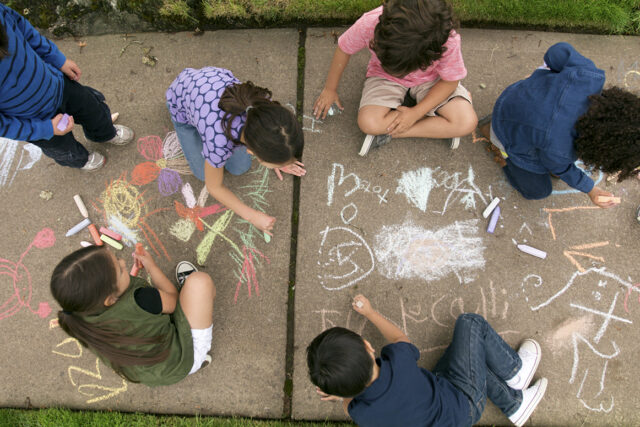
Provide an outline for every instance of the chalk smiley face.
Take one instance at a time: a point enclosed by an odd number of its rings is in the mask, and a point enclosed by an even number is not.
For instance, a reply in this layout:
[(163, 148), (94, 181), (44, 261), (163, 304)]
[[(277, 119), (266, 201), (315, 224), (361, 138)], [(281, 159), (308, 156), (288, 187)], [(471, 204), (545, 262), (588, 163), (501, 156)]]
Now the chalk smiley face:
[(318, 277), (323, 288), (330, 290), (340, 290), (351, 286), (364, 278), (373, 271), (375, 262), (372, 250), (363, 238), (352, 230), (342, 227), (327, 228), (320, 232), (322, 238), (320, 243), (318, 264), (321, 268), (321, 272)]

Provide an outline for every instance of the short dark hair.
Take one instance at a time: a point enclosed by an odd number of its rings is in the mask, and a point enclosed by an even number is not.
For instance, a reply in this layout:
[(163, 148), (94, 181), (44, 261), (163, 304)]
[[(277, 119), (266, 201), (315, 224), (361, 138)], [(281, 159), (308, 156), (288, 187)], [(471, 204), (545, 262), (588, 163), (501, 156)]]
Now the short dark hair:
[(444, 0), (390, 0), (385, 3), (370, 46), (380, 61), (384, 71), (395, 77), (403, 77), (410, 73), (419, 69), (425, 70), (435, 61), (442, 57), (446, 49), (444, 45), (448, 39), (454, 26), (453, 12), (449, 4)]
[(593, 95), (589, 98), (589, 107), (586, 113), (577, 120), (575, 127), (578, 135), (574, 142), (574, 146), (577, 156), (588, 166), (609, 174), (613, 174), (619, 171), (618, 182), (634, 175), (634, 169), (640, 166), (640, 98), (631, 93), (616, 86), (603, 90), (601, 94)]
[(361, 336), (347, 329), (339, 327), (334, 327), (319, 334), (307, 347), (307, 363), (311, 382), (327, 394), (343, 397), (353, 397), (359, 394), (364, 390), (371, 379), (373, 371), (373, 361)]

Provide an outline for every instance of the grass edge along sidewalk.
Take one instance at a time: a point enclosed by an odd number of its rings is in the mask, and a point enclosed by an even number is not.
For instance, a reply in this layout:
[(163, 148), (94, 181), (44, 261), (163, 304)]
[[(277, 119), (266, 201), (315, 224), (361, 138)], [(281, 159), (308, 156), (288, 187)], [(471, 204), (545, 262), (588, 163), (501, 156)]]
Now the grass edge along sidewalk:
[(349, 423), (325, 422), (299, 422), (287, 420), (258, 420), (247, 418), (229, 418), (202, 416), (177, 416), (95, 411), (76, 411), (60, 408), (34, 409), (19, 409), (1, 408), (0, 413), (0, 427), (8, 426), (15, 427), (39, 427), (54, 426), (77, 427), (137, 427), (160, 426), (183, 427), (287, 427), (291, 426), (302, 427), (345, 427), (353, 425)]

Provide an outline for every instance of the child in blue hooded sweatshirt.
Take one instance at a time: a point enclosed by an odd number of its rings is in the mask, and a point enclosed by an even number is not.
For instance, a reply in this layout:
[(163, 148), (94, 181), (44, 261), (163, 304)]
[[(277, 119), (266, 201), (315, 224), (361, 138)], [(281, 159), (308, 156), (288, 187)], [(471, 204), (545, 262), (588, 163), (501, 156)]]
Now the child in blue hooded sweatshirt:
[(579, 158), (590, 168), (617, 175), (620, 181), (638, 172), (640, 163), (640, 128), (637, 124), (640, 111), (640, 98), (616, 87), (602, 91), (606, 74), (567, 43), (561, 42), (550, 47), (544, 57), (545, 65), (532, 73), (529, 77), (506, 88), (496, 102), (492, 114), (479, 122), (480, 131), (490, 141), (508, 180), (526, 199), (543, 199), (552, 193), (551, 175), (558, 177), (575, 189), (588, 194), (593, 203), (605, 209), (618, 204), (601, 196), (613, 197), (613, 194), (598, 188), (588, 174), (573, 163)]
[[(43, 153), (61, 165), (91, 171), (99, 169), (105, 162), (104, 156), (97, 152), (88, 152), (74, 137), (71, 131), (76, 123), (81, 124), (87, 139), (98, 143), (107, 142), (117, 145), (128, 144), (134, 137), (132, 130), (125, 126), (113, 125), (111, 113), (100, 92), (78, 83), (82, 72), (77, 64), (63, 55), (54, 43), (39, 34), (27, 20), (4, 4), (0, 4), (0, 137), (30, 142), (42, 149)], [(69, 116), (66, 126), (61, 121), (65, 113)]]

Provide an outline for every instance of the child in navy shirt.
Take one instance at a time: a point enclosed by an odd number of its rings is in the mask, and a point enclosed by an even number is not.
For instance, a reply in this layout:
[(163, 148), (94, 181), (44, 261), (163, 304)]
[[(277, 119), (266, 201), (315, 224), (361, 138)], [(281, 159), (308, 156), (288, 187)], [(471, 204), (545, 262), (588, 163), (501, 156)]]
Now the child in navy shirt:
[(480, 315), (466, 313), (460, 316), (456, 323), (452, 342), (432, 372), (416, 365), (421, 353), (401, 330), (374, 310), (364, 295), (354, 297), (353, 308), (374, 324), (390, 344), (383, 347), (379, 358), (375, 358), (375, 351), (369, 342), (353, 332), (339, 327), (328, 329), (316, 337), (307, 348), (307, 361), (311, 380), (324, 400), (342, 400), (345, 413), (361, 426), (470, 426), (480, 419), (488, 396), (516, 426), (521, 426), (526, 422), (546, 391), (547, 381), (544, 377), (527, 389), (541, 358), (540, 344), (533, 340), (525, 340), (516, 354)]

